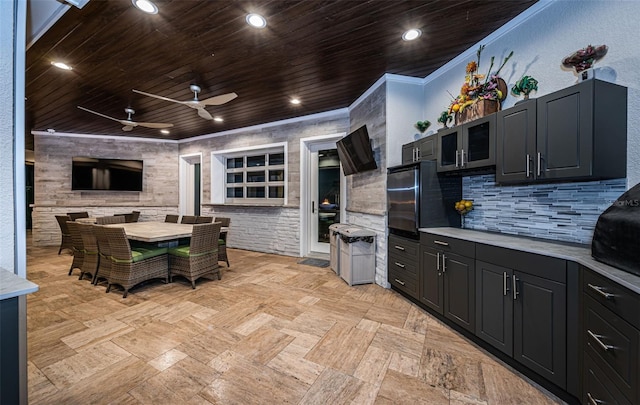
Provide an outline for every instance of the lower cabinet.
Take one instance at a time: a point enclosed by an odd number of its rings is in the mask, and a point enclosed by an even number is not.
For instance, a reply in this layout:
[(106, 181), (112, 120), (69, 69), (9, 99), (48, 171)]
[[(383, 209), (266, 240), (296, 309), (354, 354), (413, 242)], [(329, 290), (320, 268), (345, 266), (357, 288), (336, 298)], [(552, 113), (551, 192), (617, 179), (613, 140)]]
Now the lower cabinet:
[(419, 241), (404, 238), (396, 235), (389, 235), (388, 240), (388, 280), (392, 286), (418, 300), (418, 281), (419, 259)]
[(421, 242), (420, 281), (420, 301), (438, 313), (471, 332), (475, 331), (475, 261), (473, 257), (468, 257), (457, 253), (455, 246), (460, 243), (470, 243), (463, 241), (441, 237), (436, 239), (424, 238)]

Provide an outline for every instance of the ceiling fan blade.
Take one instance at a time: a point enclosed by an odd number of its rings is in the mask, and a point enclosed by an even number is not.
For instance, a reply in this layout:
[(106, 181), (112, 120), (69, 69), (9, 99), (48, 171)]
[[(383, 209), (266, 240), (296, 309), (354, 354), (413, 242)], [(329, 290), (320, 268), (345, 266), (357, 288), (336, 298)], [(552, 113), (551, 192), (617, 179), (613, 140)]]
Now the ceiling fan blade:
[(237, 93), (231, 92), (233, 93), (229, 93), (212, 97), (204, 100), (200, 101), (201, 104), (208, 105), (221, 105), (226, 103), (238, 97)]
[(162, 96), (156, 95), (149, 93), (144, 92), (134, 89), (132, 89), (132, 91), (146, 96), (156, 98), (158, 99), (167, 101), (181, 104), (185, 104), (185, 102), (169, 98)]
[(111, 117), (86, 108), (79, 106), (77, 106), (77, 108), (94, 114), (111, 120), (122, 123), (122, 120)]
[(201, 108), (197, 108), (198, 114), (201, 117), (208, 120), (213, 120), (213, 118), (207, 110), (206, 111), (203, 107)]
[(168, 123), (161, 123), (141, 122), (137, 122), (136, 124), (143, 127), (156, 129), (160, 129), (169, 128), (174, 126), (174, 124)]

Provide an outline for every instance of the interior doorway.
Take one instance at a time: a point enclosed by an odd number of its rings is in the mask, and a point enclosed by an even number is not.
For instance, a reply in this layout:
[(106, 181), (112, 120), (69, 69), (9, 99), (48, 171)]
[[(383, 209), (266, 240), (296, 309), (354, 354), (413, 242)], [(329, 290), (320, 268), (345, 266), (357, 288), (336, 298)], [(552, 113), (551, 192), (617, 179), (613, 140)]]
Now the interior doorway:
[(325, 255), (329, 253), (329, 226), (334, 223), (339, 223), (344, 216), (344, 207), (345, 183), (344, 176), (341, 169), (336, 147), (336, 141), (342, 138), (343, 134), (336, 134), (327, 137), (311, 138), (301, 140), (301, 228), (301, 256)]
[(202, 191), (202, 182), (201, 167), (202, 155), (199, 153), (191, 155), (180, 155), (180, 161), (179, 172), (180, 182), (179, 205), (179, 213), (182, 215), (201, 215)]

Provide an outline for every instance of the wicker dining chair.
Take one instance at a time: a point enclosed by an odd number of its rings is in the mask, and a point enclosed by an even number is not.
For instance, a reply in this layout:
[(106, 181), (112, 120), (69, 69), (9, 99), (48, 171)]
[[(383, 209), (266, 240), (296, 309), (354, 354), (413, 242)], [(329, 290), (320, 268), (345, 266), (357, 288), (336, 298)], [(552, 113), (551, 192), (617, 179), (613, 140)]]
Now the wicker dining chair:
[(218, 261), (225, 261), (228, 267), (230, 266), (228, 257), (227, 252), (226, 245), (228, 229), (230, 225), (230, 218), (224, 217), (215, 217), (213, 222), (217, 222), (221, 223), (221, 226), (227, 228), (226, 232), (221, 232), (218, 243)]
[(87, 218), (89, 217), (89, 213), (85, 211), (83, 212), (74, 212), (68, 213), (66, 214), (70, 217), (71, 221), (74, 221), (79, 218)]
[(98, 268), (95, 273), (92, 282), (93, 285), (97, 285), (100, 279), (108, 280), (111, 270), (111, 251), (108, 238), (104, 231), (104, 227), (100, 225), (93, 225), (94, 233), (95, 233), (98, 246), (99, 256)]
[(110, 216), (100, 217), (96, 218), (96, 224), (100, 225), (113, 224), (125, 223), (125, 217), (122, 215), (119, 215), (115, 216)]
[(73, 243), (68, 229), (67, 222), (72, 220), (68, 215), (56, 215), (55, 217), (58, 223), (61, 233), (61, 243), (59, 248), (58, 255), (60, 255), (61, 251), (65, 249), (70, 250), (73, 254)]
[(165, 218), (165, 223), (178, 223), (179, 217), (179, 215), (168, 214)]
[(209, 216), (197, 216), (196, 218), (196, 222), (194, 223), (198, 224), (211, 223), (213, 222), (213, 217)]
[(195, 224), (197, 216), (183, 215), (181, 219), (181, 223), (184, 224)]
[(79, 280), (82, 280), (85, 275), (91, 276), (91, 282), (94, 278), (98, 269), (99, 255), (98, 245), (95, 233), (94, 232), (94, 225), (90, 224), (77, 223), (78, 228), (83, 242), (84, 252), (84, 257)]
[(125, 214), (124, 215), (126, 224), (127, 223), (138, 222), (140, 211), (133, 211), (131, 213)]
[(108, 285), (106, 291), (108, 293), (113, 285), (118, 285), (124, 288), (123, 298), (126, 298), (130, 289), (144, 281), (155, 279), (157, 278), (162, 279), (167, 283), (169, 278), (168, 267), (167, 248), (138, 248), (132, 249), (123, 227), (104, 227), (104, 232), (109, 242), (111, 253), (111, 271), (108, 280)]
[(221, 223), (209, 223), (207, 224), (194, 224), (190, 244), (169, 249), (169, 275), (171, 283), (176, 275), (182, 276), (190, 281), (193, 289), (195, 289), (195, 281), (201, 277), (210, 274), (212, 275), (217, 274), (218, 280), (222, 279), (218, 262), (218, 241), (220, 233)]
[(71, 236), (73, 247), (73, 260), (70, 266), (68, 274), (70, 276), (75, 268), (82, 270), (84, 259), (84, 246), (82, 237), (78, 226), (80, 223), (70, 221), (66, 223)]

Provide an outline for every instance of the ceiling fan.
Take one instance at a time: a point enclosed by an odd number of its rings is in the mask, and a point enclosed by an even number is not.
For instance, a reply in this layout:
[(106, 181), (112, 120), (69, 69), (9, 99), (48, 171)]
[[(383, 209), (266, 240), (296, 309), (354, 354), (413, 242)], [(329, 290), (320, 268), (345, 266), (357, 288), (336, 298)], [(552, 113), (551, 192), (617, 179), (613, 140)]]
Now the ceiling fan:
[(197, 110), (199, 116), (208, 120), (213, 120), (213, 118), (209, 112), (205, 108), (206, 106), (215, 105), (222, 105), (236, 98), (237, 94), (233, 92), (216, 96), (203, 100), (198, 100), (198, 95), (201, 91), (200, 87), (196, 85), (190, 85), (190, 89), (194, 94), (193, 100), (183, 101), (173, 99), (140, 91), (133, 89), (134, 92), (151, 97), (188, 106)]
[(80, 106), (76, 106), (80, 109), (94, 114), (111, 120), (116, 121), (123, 125), (122, 130), (127, 132), (132, 130), (134, 127), (139, 126), (156, 129), (161, 129), (173, 127), (173, 124), (169, 123), (163, 123), (141, 122), (135, 122), (131, 120), (131, 117), (136, 111), (130, 108), (125, 108), (124, 110), (127, 114), (127, 119), (123, 120), (111, 117), (97, 112)]

